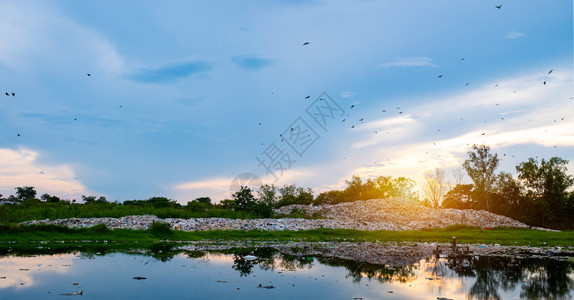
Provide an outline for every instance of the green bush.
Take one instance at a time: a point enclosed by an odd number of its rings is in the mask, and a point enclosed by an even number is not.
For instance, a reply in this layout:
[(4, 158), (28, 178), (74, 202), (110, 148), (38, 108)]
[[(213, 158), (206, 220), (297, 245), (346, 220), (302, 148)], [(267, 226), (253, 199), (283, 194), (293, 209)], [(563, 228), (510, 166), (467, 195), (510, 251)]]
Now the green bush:
[(100, 234), (109, 232), (111, 230), (104, 224), (98, 224), (90, 228), (91, 231)]
[(153, 222), (148, 230), (153, 234), (156, 235), (161, 236), (170, 235), (173, 233), (172, 232), (169, 225), (165, 223), (159, 222)]

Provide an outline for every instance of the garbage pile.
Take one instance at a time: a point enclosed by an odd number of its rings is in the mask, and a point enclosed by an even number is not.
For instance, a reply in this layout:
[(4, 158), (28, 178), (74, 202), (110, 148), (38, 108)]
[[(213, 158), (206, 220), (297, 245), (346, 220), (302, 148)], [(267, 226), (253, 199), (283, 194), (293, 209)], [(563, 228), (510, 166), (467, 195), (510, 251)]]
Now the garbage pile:
[(334, 205), (311, 206), (299, 205), (286, 206), (276, 210), (276, 215), (288, 214), (295, 209), (309, 216), (320, 214), (324, 219), (283, 218), (271, 219), (237, 219), (215, 218), (195, 218), (187, 219), (171, 218), (161, 219), (155, 216), (145, 215), (128, 216), (119, 218), (76, 218), (52, 220), (39, 220), (23, 222), (26, 224), (49, 224), (62, 225), (74, 228), (84, 228), (102, 224), (111, 229), (131, 229), (140, 230), (149, 228), (153, 222), (161, 222), (169, 224), (172, 229), (188, 231), (223, 230), (262, 230), (267, 231), (286, 230), (295, 231), (321, 228), (340, 229), (354, 229), (367, 231), (380, 230), (419, 230), (423, 228), (443, 228), (450, 225), (463, 224), (485, 228), (501, 226), (524, 228), (528, 226), (510, 218), (484, 211), (448, 209), (432, 209), (423, 206), (414, 201), (399, 199), (377, 199), (365, 201), (359, 201)]
[(380, 226), (384, 223), (387, 230), (419, 230), (423, 228), (443, 228), (451, 225), (460, 224), (488, 228), (501, 226), (527, 228), (528, 225), (504, 216), (480, 210), (438, 209), (428, 208), (413, 200), (396, 198), (349, 202), (333, 205), (310, 206), (304, 205), (291, 205), (282, 207), (276, 210), (276, 214), (288, 214), (295, 210), (299, 212), (304, 212), (306, 216), (321, 215), (329, 219), (335, 219), (339, 221), (353, 222), (361, 224), (376, 224)]

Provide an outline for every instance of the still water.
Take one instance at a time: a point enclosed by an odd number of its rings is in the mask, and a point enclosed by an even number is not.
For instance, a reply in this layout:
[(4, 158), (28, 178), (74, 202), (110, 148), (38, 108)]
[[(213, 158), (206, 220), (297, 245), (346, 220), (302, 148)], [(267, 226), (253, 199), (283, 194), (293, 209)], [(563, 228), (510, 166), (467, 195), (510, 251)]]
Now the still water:
[(110, 253), (72, 253), (48, 255), (5, 255), (0, 258), (0, 299), (145, 299), (436, 299), (442, 297), (453, 299), (572, 299), (574, 295), (574, 267), (572, 263), (547, 259), (521, 259), (502, 257), (483, 257), (471, 256), (454, 259), (431, 257), (411, 266), (394, 268), (358, 262), (316, 257), (301, 257), (284, 255), (271, 248), (213, 252), (193, 251), (159, 251), (151, 254), (114, 252)]

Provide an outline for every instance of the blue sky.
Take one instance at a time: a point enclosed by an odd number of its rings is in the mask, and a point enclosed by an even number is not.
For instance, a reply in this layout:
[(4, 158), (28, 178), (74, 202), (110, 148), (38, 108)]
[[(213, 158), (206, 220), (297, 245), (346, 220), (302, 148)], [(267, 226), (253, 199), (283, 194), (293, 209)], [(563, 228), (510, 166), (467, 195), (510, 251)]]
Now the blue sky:
[[(256, 182), (305, 186), (319, 192), (344, 186), (344, 180), (353, 176), (406, 176), (422, 184), (422, 172), (439, 166), (450, 173), (461, 166), (472, 144), (487, 144), (503, 159), (498, 170), (515, 173), (514, 166), (530, 157), (574, 159), (573, 1), (304, 1), (68, 1), (5, 1), (0, 4), (0, 126), (0, 195), (13, 194), (15, 186), (35, 186), (39, 193), (50, 193), (74, 200), (84, 195), (106, 196), (110, 200), (146, 199), (153, 196), (165, 196), (185, 203), (202, 195), (224, 200), (234, 183)], [(574, 174), (574, 163), (569, 164), (570, 174)]]

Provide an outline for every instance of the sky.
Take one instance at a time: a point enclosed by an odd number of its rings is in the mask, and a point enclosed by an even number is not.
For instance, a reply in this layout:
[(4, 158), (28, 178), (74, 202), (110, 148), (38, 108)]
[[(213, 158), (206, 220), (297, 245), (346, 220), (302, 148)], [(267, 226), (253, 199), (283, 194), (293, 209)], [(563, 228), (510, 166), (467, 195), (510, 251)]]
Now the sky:
[(448, 180), (464, 161), (473, 144), (486, 144), (501, 158), (500, 170), (516, 175), (515, 166), (529, 158), (546, 159), (556, 156), (570, 161), (568, 174), (574, 175), (573, 2), (568, 0), (544, 1), (425, 0), (387, 1), (354, 0), (186, 1), (30, 1), (0, 1), (0, 155), (0, 195), (14, 194), (17, 186), (34, 186), (40, 195), (45, 193), (79, 201), (82, 195), (106, 196), (111, 202), (164, 196), (184, 204), (198, 197), (209, 196), (216, 202), (231, 197), (231, 192), (240, 185), (289, 184), (312, 188), (315, 193), (343, 188), (352, 175), (370, 178), (379, 176), (408, 177), (423, 185), (423, 173), (436, 167), (445, 170)]

